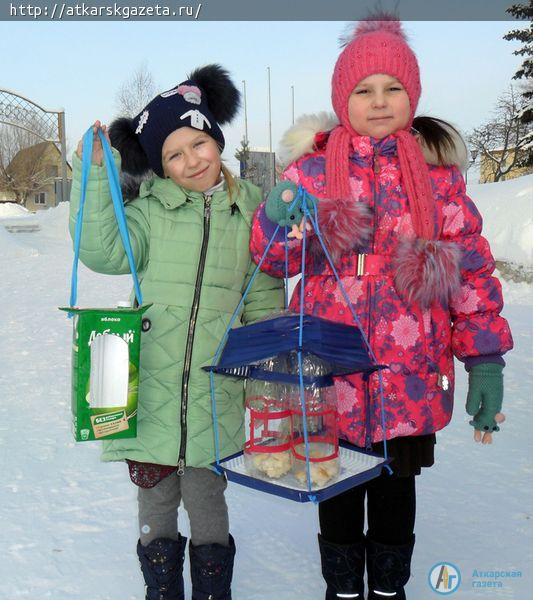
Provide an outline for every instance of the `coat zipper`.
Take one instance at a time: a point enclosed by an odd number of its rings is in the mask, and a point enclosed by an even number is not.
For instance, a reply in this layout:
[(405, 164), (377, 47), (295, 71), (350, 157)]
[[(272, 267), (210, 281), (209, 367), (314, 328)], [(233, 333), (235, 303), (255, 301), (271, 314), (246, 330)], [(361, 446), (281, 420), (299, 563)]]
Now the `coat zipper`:
[[(374, 221), (372, 245), (372, 253), (375, 254), (375, 243), (377, 223), (377, 188), (379, 184), (378, 176), (380, 171), (379, 156), (378, 148), (374, 145), (373, 154), (373, 171), (374, 175), (373, 190), (373, 201)], [(365, 445), (367, 450), (371, 450), (372, 440), (372, 430), (371, 415), (372, 401), (370, 385), (370, 376), (366, 378), (365, 385), (366, 420)], [(373, 286), (373, 281), (368, 277), (367, 282), (368, 289), (367, 296), (367, 308), (368, 330), (367, 337), (369, 345), (371, 345), (371, 324), (372, 320)]]
[(376, 146), (374, 146), (373, 166), (374, 180), (373, 198), (374, 202), (374, 228), (372, 244), (372, 252), (375, 253), (375, 241), (377, 225), (377, 197), (376, 190), (379, 185), (379, 175), (380, 171), (379, 156), (379, 152)]
[(177, 468), (177, 475), (184, 475), (187, 434), (187, 419), (188, 397), (188, 388), (193, 344), (195, 328), (198, 313), (201, 290), (210, 231), (211, 203), (211, 196), (204, 195), (203, 234), (200, 256), (195, 285), (193, 301), (190, 316), (184, 362), (184, 366), (182, 378), (180, 423), (181, 421), (181, 436), (179, 456)]

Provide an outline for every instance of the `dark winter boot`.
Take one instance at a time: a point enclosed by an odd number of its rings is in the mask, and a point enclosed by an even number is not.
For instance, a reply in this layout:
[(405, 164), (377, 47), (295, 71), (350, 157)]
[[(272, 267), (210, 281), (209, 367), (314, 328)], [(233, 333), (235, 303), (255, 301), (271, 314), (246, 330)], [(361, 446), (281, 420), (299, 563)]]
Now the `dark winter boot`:
[(325, 600), (335, 600), (342, 598), (364, 600), (364, 584), (365, 550), (364, 541), (354, 544), (337, 544), (326, 541), (319, 533), (318, 537), (323, 577), (327, 585)]
[(393, 545), (383, 544), (367, 539), (367, 568), (369, 593), (368, 600), (406, 600), (404, 588), (409, 579), (411, 559), (415, 541), (414, 535), (409, 543), (401, 545)]
[(178, 541), (167, 538), (157, 538), (145, 547), (138, 541), (137, 552), (146, 585), (146, 600), (184, 600), (183, 566), (185, 549), (187, 538), (181, 536)]
[(192, 600), (231, 600), (231, 585), (235, 552), (235, 545), (233, 537), (229, 535), (229, 546), (223, 546), (219, 544), (209, 544), (194, 546), (191, 542), (189, 549), (191, 568), (192, 592)]

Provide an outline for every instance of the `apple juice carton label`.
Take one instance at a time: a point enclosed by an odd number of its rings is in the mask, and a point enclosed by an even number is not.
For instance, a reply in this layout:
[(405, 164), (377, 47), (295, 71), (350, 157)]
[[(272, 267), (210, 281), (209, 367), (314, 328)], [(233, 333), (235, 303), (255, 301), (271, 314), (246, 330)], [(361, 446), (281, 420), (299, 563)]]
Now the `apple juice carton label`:
[(138, 308), (84, 309), (72, 308), (60, 308), (74, 314), (72, 357), (72, 410), (74, 434), (76, 441), (128, 438), (136, 437), (140, 354), (140, 338), (142, 330), (142, 315), (150, 305), (144, 305)]

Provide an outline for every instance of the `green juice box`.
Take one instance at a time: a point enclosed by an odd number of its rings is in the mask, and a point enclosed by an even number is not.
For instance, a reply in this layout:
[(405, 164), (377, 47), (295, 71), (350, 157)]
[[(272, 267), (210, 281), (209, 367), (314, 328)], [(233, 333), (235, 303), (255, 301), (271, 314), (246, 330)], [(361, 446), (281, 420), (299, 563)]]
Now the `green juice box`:
[(137, 415), (142, 316), (151, 304), (147, 304), (137, 308), (104, 308), (100, 309), (63, 307), (59, 309), (73, 314), (72, 375), (72, 412), (74, 437), (76, 441), (87, 441), (105, 439), (134, 438), (137, 434)]

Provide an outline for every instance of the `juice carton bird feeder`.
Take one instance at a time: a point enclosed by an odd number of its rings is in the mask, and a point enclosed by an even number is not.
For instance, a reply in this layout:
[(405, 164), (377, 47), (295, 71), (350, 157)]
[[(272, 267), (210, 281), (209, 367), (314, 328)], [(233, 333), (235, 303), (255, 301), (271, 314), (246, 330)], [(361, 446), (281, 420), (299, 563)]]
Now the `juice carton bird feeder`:
[(103, 150), (104, 160), (117, 226), (129, 264), (138, 306), (134, 308), (128, 303), (123, 307), (116, 306), (109, 308), (77, 308), (78, 267), (83, 223), (83, 215), (87, 192), (93, 144), (93, 126), (83, 136), (82, 173), (79, 210), (77, 214), (74, 241), (74, 258), (72, 271), (70, 305), (59, 309), (67, 312), (73, 319), (72, 368), (72, 388), (71, 397), (73, 433), (76, 441), (106, 440), (136, 437), (141, 338), (143, 314), (151, 304), (143, 304), (142, 296), (128, 231), (118, 174), (110, 147), (102, 131), (97, 131)]

